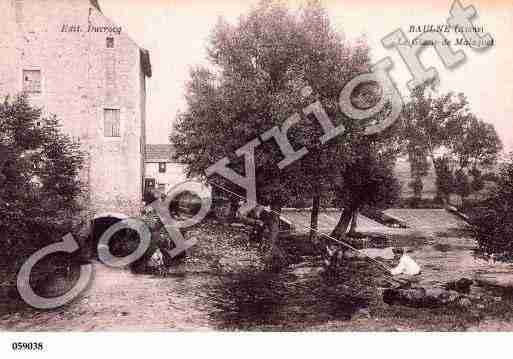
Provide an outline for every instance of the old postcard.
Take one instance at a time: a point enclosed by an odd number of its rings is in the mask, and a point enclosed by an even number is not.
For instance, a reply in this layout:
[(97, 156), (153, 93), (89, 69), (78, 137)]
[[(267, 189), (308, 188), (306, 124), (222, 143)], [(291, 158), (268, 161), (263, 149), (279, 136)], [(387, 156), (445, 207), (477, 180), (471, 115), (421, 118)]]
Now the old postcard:
[[(165, 339), (169, 332), (465, 332), (513, 331), (513, 83), (511, 37), (513, 30), (513, 3), (509, 0), (433, 0), (427, 1), (379, 0), (0, 0), (3, 17), (0, 28), (0, 328), (6, 336), (5, 353), (52, 352), (51, 338), (23, 335), (35, 332), (151, 332)], [(338, 352), (328, 344), (323, 350)]]

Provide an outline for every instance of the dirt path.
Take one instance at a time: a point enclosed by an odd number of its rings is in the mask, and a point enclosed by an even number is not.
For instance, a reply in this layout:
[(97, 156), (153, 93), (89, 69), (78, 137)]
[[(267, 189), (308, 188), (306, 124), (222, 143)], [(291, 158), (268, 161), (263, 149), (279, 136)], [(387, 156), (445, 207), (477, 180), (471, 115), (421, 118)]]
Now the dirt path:
[[(306, 258), (279, 274), (266, 273), (258, 266), (259, 260), (257, 249), (248, 245), (247, 237), (241, 233), (241, 228), (209, 224), (187, 234), (200, 240), (186, 261), (164, 276), (133, 274), (129, 271), (110, 268), (94, 262), (96, 275), (91, 286), (83, 296), (68, 306), (51, 311), (23, 310), (0, 316), (0, 329), (12, 331), (179, 331), (202, 330), (344, 330), (387, 331), (430, 330), (513, 330), (513, 315), (509, 314), (513, 305), (513, 294), (506, 292), (486, 292), (478, 286), (476, 295), (486, 295), (486, 300), (473, 301), (472, 306), (463, 310), (456, 308), (414, 308), (385, 305), (379, 295), (380, 272), (364, 261), (351, 261), (335, 276), (327, 275), (321, 266), (319, 258)], [(498, 279), (503, 283), (513, 283), (513, 267), (505, 264), (496, 265), (473, 257), (472, 251), (475, 245), (472, 240), (459, 236), (433, 236), (423, 238), (400, 237), (391, 244), (409, 248), (411, 256), (421, 265), (423, 272), (417, 279), (419, 285), (441, 286), (448, 281), (465, 277), (472, 279)]]
[[(247, 244), (241, 237), (239, 228), (224, 228), (222, 237), (216, 236), (218, 228), (207, 225), (190, 232), (188, 236), (198, 236), (200, 244), (194, 247), (186, 261), (173, 268), (166, 276), (134, 274), (129, 269), (114, 269), (94, 261), (95, 275), (89, 289), (84, 292), (82, 296), (69, 305), (52, 311), (43, 311), (27, 308), (8, 314), (0, 315), (0, 328), (4, 330), (17, 331), (157, 331), (212, 330), (213, 326), (208, 314), (214, 312), (203, 287), (208, 284), (217, 283), (220, 277), (237, 265), (240, 260), (254, 261), (255, 251), (247, 249)], [(225, 271), (221, 270), (220, 265), (224, 260)]]
[(2, 318), (0, 322), (3, 329), (15, 331), (67, 331), (71, 330), (80, 331), (114, 331), (118, 330), (131, 331), (207, 330), (211, 328), (207, 314), (209, 310), (200, 304), (197, 295), (194, 291), (200, 282), (192, 276), (188, 278), (162, 278), (149, 275), (136, 275), (126, 270), (113, 269), (99, 263), (94, 263), (95, 271), (95, 277), (89, 289), (77, 300), (71, 304), (55, 311), (36, 312), (31, 310)]

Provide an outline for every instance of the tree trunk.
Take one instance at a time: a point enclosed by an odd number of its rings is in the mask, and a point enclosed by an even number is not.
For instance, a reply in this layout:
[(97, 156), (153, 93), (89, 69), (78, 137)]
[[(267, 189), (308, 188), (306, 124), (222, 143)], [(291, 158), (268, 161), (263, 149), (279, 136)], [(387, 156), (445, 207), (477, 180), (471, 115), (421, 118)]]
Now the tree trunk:
[(280, 223), (280, 217), (282, 208), (281, 204), (272, 203), (271, 208), (271, 217), (270, 230), (269, 247), (268, 252), (266, 258), (266, 263), (268, 268), (273, 271), (279, 271), (286, 264), (285, 257), (282, 252), (280, 248), (278, 243), (279, 239)]
[(229, 211), (229, 219), (230, 221), (234, 221), (236, 219), (238, 210), (239, 210), (239, 200), (236, 198), (231, 197), (233, 198), (230, 198), (229, 206), (230, 204)]
[(354, 225), (356, 229), (356, 219), (358, 214), (358, 210), (361, 206), (357, 204), (351, 204), (344, 209), (339, 221), (336, 226), (332, 232), (330, 236), (336, 239), (341, 239), (345, 238), (349, 228), (352, 227), (353, 220), (355, 222)]
[(447, 207), (451, 205), (450, 200), (450, 194), (444, 193), (442, 199), (443, 197), (443, 203), (444, 207)]
[(358, 208), (354, 210), (353, 209), (351, 223), (350, 225), (349, 234), (352, 235), (356, 233), (358, 216), (359, 214), (359, 210)]
[(336, 226), (330, 235), (332, 237), (336, 239), (340, 239), (345, 236), (345, 235), (350, 224), (352, 219), (352, 212), (349, 208), (345, 208)]
[(320, 205), (320, 194), (317, 193), (314, 197), (313, 200), (311, 215), (310, 234), (310, 241), (315, 241), (318, 236), (317, 235), (318, 225), (318, 221)]

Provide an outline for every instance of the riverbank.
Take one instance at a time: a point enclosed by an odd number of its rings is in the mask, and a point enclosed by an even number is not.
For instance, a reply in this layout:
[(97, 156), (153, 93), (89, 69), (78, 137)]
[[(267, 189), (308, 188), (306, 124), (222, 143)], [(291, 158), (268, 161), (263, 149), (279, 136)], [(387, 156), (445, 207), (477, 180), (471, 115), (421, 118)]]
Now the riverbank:
[[(381, 292), (387, 285), (380, 270), (365, 260), (355, 258), (344, 262), (335, 273), (325, 272), (321, 257), (307, 254), (309, 246), (289, 240), (288, 251), (293, 251), (291, 264), (279, 274), (265, 272), (258, 248), (250, 243), (243, 227), (206, 222), (186, 233), (187, 238), (195, 237), (199, 242), (182, 263), (159, 275), (136, 275), (127, 270), (116, 270), (95, 262), (95, 277), (89, 289), (79, 298), (67, 306), (51, 311), (38, 311), (24, 306), (9, 311), (3, 308), (0, 317), (0, 329), (12, 331), (175, 331), (214, 330), (361, 331), (418, 331), (513, 330), (513, 317), (510, 313), (513, 302), (513, 295), (507, 289), (513, 270), (510, 265), (493, 263), (474, 257), (475, 243), (463, 233), (435, 234), (431, 231), (424, 236), (420, 233), (387, 236), (387, 242), (379, 246), (405, 246), (410, 254), (422, 267), (422, 274), (415, 279), (415, 285), (439, 287), (450, 281), (465, 277), (473, 281), (470, 300), (466, 306), (444, 306), (432, 308), (418, 308), (383, 303)], [(493, 286), (493, 279), (501, 278), (500, 285)]]

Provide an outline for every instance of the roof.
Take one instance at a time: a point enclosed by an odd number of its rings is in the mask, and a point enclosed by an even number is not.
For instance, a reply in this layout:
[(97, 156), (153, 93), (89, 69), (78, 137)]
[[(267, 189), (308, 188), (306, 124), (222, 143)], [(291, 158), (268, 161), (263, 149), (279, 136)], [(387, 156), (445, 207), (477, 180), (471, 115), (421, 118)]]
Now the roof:
[(98, 0), (90, 0), (91, 5), (95, 7), (97, 10), (101, 12), (101, 10), (100, 6), (98, 2)]
[(147, 144), (145, 151), (145, 162), (175, 162), (172, 157), (175, 151), (172, 145), (168, 144)]
[(151, 78), (152, 76), (152, 69), (149, 50), (142, 48), (140, 49), (141, 65), (141, 66), (146, 77)]
[[(140, 51), (140, 61), (142, 70), (146, 77), (151, 78), (152, 76), (152, 69), (151, 62), (150, 53), (148, 50), (141, 47), (134, 41), (129, 37), (131, 41), (139, 47)], [(109, 19), (108, 19), (102, 11), (98, 0), (89, 0), (89, 3), (95, 8), (106, 18), (110, 21), (113, 21)]]

